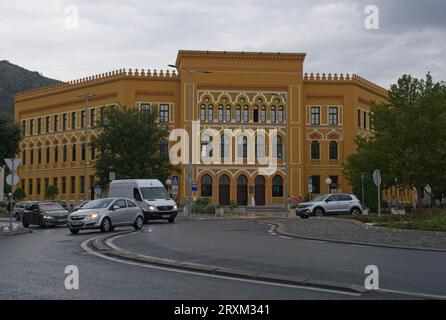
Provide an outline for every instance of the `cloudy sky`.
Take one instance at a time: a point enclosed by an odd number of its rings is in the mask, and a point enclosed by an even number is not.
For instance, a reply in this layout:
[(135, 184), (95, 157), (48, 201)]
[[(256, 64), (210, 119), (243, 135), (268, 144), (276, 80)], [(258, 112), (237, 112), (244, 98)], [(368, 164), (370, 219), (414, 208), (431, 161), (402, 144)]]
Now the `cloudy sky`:
[[(65, 81), (122, 68), (164, 68), (175, 61), (178, 49), (302, 52), (306, 52), (305, 72), (355, 73), (386, 87), (405, 72), (421, 78), (429, 70), (436, 80), (446, 80), (446, 0), (440, 0), (342, 0), (338, 1), (316, 0), (188, 0), (179, 1), (159, 0), (66, 0), (0, 0), (0, 59), (40, 72), (49, 77)], [(368, 15), (364, 12), (368, 5), (375, 5), (379, 11), (379, 29), (367, 29), (364, 23)], [(80, 13), (76, 28), (76, 11)]]

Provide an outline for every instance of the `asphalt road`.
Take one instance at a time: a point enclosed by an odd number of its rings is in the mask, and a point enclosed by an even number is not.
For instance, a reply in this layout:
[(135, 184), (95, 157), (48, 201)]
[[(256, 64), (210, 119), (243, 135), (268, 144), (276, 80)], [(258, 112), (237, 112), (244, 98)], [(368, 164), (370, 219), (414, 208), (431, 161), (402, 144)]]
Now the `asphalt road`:
[[(247, 282), (147, 268), (106, 260), (85, 252), (80, 246), (85, 240), (99, 236), (101, 232), (91, 231), (72, 236), (64, 227), (45, 229), (33, 228), (34, 234), (0, 238), (0, 299), (200, 299), (230, 299), (234, 300), (251, 299), (296, 299), (363, 299), (386, 298), (408, 298), (400, 295), (372, 293), (359, 297), (330, 292)], [(200, 252), (200, 262), (207, 261), (214, 263), (223, 262), (240, 266), (259, 268), (264, 265), (268, 268), (273, 267), (280, 273), (285, 273), (291, 270), (302, 270), (310, 265), (306, 260), (310, 251), (314, 251), (309, 255), (334, 256), (332, 244), (304, 244), (298, 240), (284, 239), (268, 234), (267, 226), (247, 221), (180, 222), (174, 224), (154, 223), (146, 225), (143, 232), (119, 239), (115, 244), (124, 246), (129, 245), (137, 251), (153, 254), (162, 251), (165, 255), (175, 254), (176, 259), (184, 258), (186, 254), (195, 255), (194, 250)], [(75, 265), (79, 268), (80, 286), (79, 290), (66, 290), (64, 284), (66, 274), (64, 273), (66, 265)], [(341, 254), (340, 262), (333, 258), (333, 266), (314, 266), (315, 272), (322, 278), (328, 273), (333, 275), (347, 264)], [(430, 261), (444, 265), (445, 255), (438, 256), (432, 255)], [(293, 265), (285, 262), (290, 259), (276, 258), (282, 254), (292, 257)], [(416, 255), (419, 260), (419, 253), (407, 252), (406, 256)], [(359, 281), (362, 277), (360, 266), (357, 277)], [(432, 267), (434, 275), (441, 266)], [(290, 250), (301, 252), (301, 256), (294, 253), (290, 255)], [(444, 284), (444, 277), (436, 282)], [(409, 271), (412, 266), (406, 265)], [(221, 254), (228, 254), (224, 258)], [(295, 260), (296, 255), (301, 257)], [(444, 285), (438, 285), (438, 289)]]

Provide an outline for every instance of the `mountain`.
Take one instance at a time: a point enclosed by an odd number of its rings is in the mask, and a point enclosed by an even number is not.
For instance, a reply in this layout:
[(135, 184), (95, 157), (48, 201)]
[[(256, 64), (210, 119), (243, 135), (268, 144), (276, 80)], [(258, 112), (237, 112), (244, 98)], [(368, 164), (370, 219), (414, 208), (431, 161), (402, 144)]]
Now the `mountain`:
[(12, 64), (6, 60), (0, 61), (0, 112), (6, 112), (13, 115), (14, 95), (18, 92), (30, 90), (35, 88), (48, 86), (54, 84), (59, 83), (60, 81), (44, 77), (39, 73), (35, 71), (30, 71), (19, 66)]

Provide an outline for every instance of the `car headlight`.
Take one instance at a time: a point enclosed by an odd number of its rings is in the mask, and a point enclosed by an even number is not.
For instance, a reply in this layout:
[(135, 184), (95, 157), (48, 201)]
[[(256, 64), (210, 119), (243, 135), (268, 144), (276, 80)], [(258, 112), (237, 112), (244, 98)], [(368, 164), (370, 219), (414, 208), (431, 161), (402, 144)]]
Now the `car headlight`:
[(177, 205), (174, 205), (173, 208), (173, 210), (177, 210)]
[(155, 211), (156, 210), (155, 206), (148, 206), (148, 210), (151, 211)]
[(44, 219), (53, 219), (53, 217), (48, 215), (44, 215)]
[(91, 220), (96, 219), (98, 217), (98, 213), (93, 213), (91, 214), (87, 217)]

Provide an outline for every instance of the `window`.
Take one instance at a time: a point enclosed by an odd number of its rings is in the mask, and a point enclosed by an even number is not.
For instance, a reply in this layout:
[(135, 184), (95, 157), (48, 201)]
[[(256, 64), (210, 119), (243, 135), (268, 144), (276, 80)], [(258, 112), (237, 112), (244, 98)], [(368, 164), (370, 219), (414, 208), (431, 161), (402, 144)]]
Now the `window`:
[(352, 197), (348, 195), (341, 194), (340, 196), (339, 194), (339, 201), (352, 201)]
[(162, 139), (160, 145), (160, 151), (161, 155), (166, 156), (170, 155), (169, 154), (168, 145), (168, 141), (166, 139)]
[(67, 146), (65, 143), (63, 146), (63, 162), (67, 162)]
[(218, 122), (223, 122), (223, 114), (224, 110), (223, 109), (223, 105), (219, 105), (218, 114)]
[(263, 135), (257, 135), (256, 138), (255, 148), (256, 158), (259, 159), (259, 158), (262, 159), (265, 157), (265, 136)]
[(245, 105), (243, 111), (243, 120), (244, 122), (248, 122), (249, 120), (249, 111), (248, 106)]
[(221, 158), (227, 158), (231, 155), (229, 155), (230, 151), (229, 149), (230, 145), (229, 144), (229, 140), (228, 136), (224, 135), (221, 135), (221, 137), (220, 144), (221, 144), (220, 148)]
[(85, 161), (86, 159), (86, 144), (85, 142), (81, 144), (81, 161)]
[(129, 200), (127, 200), (128, 207), (136, 207), (137, 205), (133, 202)]
[(80, 193), (83, 194), (85, 193), (85, 176), (80, 176)]
[(54, 115), (54, 132), (57, 132), (59, 128), (59, 117), (58, 115)]
[(39, 145), (38, 150), (38, 164), (41, 164), (42, 160), (42, 149)]
[(34, 163), (34, 152), (33, 147), (30, 147), (30, 163), (28, 164), (33, 165)]
[(34, 134), (34, 119), (31, 119), (30, 122), (30, 130), (29, 134), (32, 135)]
[(330, 141), (329, 146), (329, 159), (332, 160), (337, 160), (338, 158), (338, 143), (335, 141)]
[(276, 107), (274, 106), (271, 107), (270, 115), (270, 119), (271, 123), (275, 123), (276, 121)]
[(200, 121), (204, 121), (202, 122), (206, 121), (206, 109), (205, 105), (201, 105), (200, 110)]
[(313, 187), (312, 193), (316, 194), (320, 194), (320, 176), (316, 175), (312, 175), (314, 176), (311, 176), (312, 180), (312, 189)]
[(274, 136), (273, 139), (273, 143), (274, 157), (277, 158), (281, 158), (283, 157), (283, 153), (282, 138), (279, 136)]
[(95, 160), (96, 156), (96, 148), (92, 147), (90, 147), (90, 158), (91, 160)]
[(29, 187), (29, 194), (32, 195), (33, 193), (33, 179), (29, 179), (29, 183), (28, 181)]
[(329, 107), (329, 125), (338, 125), (338, 108), (336, 107)]
[(318, 107), (311, 107), (311, 125), (319, 125), (320, 123), (320, 108)]
[(261, 118), (261, 122), (265, 123), (266, 121), (266, 106), (262, 106), (261, 115), (260, 120)]
[(54, 162), (56, 163), (58, 162), (59, 152), (58, 145), (55, 145), (54, 148)]
[[(151, 110), (150, 109), (150, 104), (146, 103), (141, 103), (140, 106), (140, 111), (142, 112)], [(105, 109), (105, 107), (101, 107), (101, 120), (103, 116), (103, 112)]]
[(23, 120), (22, 123), (22, 131), (23, 135), (26, 135), (26, 120)]
[(211, 105), (209, 105), (208, 110), (208, 122), (213, 122), (213, 116), (214, 118), (213, 111), (213, 106)]
[(283, 180), (281, 176), (276, 175), (273, 179), (272, 190), (272, 196), (275, 197), (283, 197)]
[(202, 148), (201, 150), (202, 157), (211, 157), (213, 156), (212, 145), (212, 140), (210, 136), (206, 135), (205, 134), (202, 138), (201, 144)]
[(42, 118), (38, 118), (37, 121), (37, 133), (40, 134), (42, 133)]
[(62, 194), (66, 194), (66, 186), (67, 180), (66, 182), (66, 177), (62, 177)]
[(127, 204), (126, 206), (126, 201), (124, 199), (120, 199), (116, 201), (113, 205), (113, 206), (117, 206), (121, 209), (122, 209), (126, 208)]
[(23, 165), (26, 165), (26, 151), (24, 148), (22, 151), (22, 161)]
[(77, 179), (73, 176), (71, 176), (70, 179), (70, 193), (74, 194), (75, 192), (75, 179)]
[(46, 131), (47, 133), (50, 132), (51, 128), (51, 121), (50, 116), (46, 116), (45, 120), (46, 124)]
[(247, 157), (247, 137), (243, 135), (239, 135), (238, 137), (237, 144), (237, 157), (239, 158), (240, 156), (244, 159), (248, 158)]
[(367, 113), (365, 110), (363, 113), (363, 128), (366, 129), (367, 129)]
[(87, 111), (83, 110), (81, 112), (81, 127), (84, 128), (87, 126), (87, 121), (86, 112)]
[(239, 104), (236, 108), (236, 120), (237, 122), (241, 122), (241, 107)]
[(160, 107), (160, 122), (164, 123), (168, 123), (169, 121), (169, 105), (167, 104), (161, 104)]
[(231, 111), (231, 107), (232, 106), (228, 105), (226, 107), (226, 122), (231, 122), (232, 118)]
[(37, 183), (36, 194), (39, 195), (41, 194), (41, 180), (42, 179), (38, 178), (36, 180)]
[(71, 115), (71, 129), (76, 129), (77, 127), (77, 112), (72, 112)]
[[(334, 176), (330, 175), (329, 178), (330, 178), (332, 182), (329, 186), (329, 190), (331, 194), (332, 190), (334, 192), (336, 192), (339, 186), (339, 180), (338, 176)], [(345, 201), (347, 200), (343, 200), (339, 199), (339, 201)], [(351, 200), (351, 199), (352, 198), (348, 199)], [(347, 197), (349, 197), (348, 195)]]
[(259, 121), (259, 115), (258, 106), (256, 106), (254, 107), (253, 116), (253, 122), (258, 123)]
[(320, 160), (320, 142), (318, 141), (312, 141), (311, 144), (311, 159), (314, 160)]
[(90, 112), (90, 126), (93, 126), (91, 127), (95, 126), (96, 120), (96, 109), (91, 109)]
[(48, 163), (50, 162), (50, 147), (48, 144), (45, 148), (45, 162)]
[(208, 175), (204, 175), (201, 180), (201, 197), (212, 197), (212, 178)]
[(361, 110), (358, 109), (357, 112), (357, 116), (358, 128), (362, 127), (361, 126)]
[(63, 131), (67, 130), (67, 128), (68, 114), (66, 113), (65, 112), (62, 116), (62, 129)]
[(59, 178), (55, 177), (53, 179), (53, 185), (56, 187), (58, 187), (58, 179)]
[(280, 123), (284, 123), (284, 110), (283, 106), (279, 106), (277, 117), (277, 121)]
[(49, 186), (49, 178), (45, 178), (44, 181), (44, 190), (46, 193), (46, 191)]
[(138, 188), (134, 188), (133, 191), (133, 196), (136, 201), (142, 201), (142, 198)]
[(76, 143), (73, 143), (72, 146), (72, 162), (75, 162), (76, 160)]

